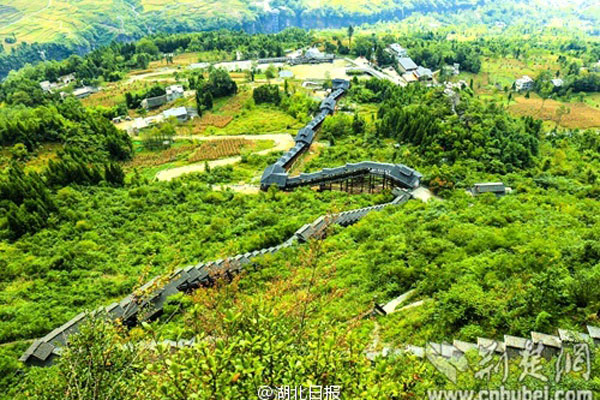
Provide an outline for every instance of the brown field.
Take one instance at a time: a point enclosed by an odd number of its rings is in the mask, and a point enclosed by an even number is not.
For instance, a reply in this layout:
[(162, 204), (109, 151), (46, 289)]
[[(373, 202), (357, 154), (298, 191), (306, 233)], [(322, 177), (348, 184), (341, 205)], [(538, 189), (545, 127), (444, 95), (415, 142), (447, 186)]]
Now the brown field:
[(145, 151), (135, 156), (134, 159), (123, 164), (126, 171), (141, 167), (156, 167), (164, 164), (177, 162), (177, 164), (213, 160), (240, 155), (243, 150), (255, 149), (259, 143), (244, 139), (222, 139), (216, 140), (204, 141), (200, 143), (175, 145), (168, 149), (149, 152)]
[(136, 155), (133, 160), (127, 162), (123, 165), (126, 170), (138, 167), (150, 167), (157, 166), (171, 162), (177, 161), (179, 155), (192, 151), (197, 146), (191, 145), (181, 145), (183, 146), (172, 147), (166, 150)]
[(245, 101), (251, 97), (251, 91), (243, 91), (232, 97), (222, 100), (223, 101), (217, 100), (220, 104), (215, 104), (214, 110), (205, 113), (200, 117), (195, 119), (187, 125), (190, 133), (200, 133), (205, 131), (209, 126), (213, 126), (217, 128), (223, 128), (227, 126), (239, 112), (242, 108)]
[(125, 101), (125, 92), (134, 92), (152, 87), (155, 83), (146, 81), (140, 80), (128, 84), (124, 81), (120, 82), (107, 84), (103, 89), (82, 100), (82, 104), (87, 107), (100, 106), (111, 107)]
[(528, 98), (520, 97), (515, 99), (517, 103), (509, 106), (509, 110), (515, 114), (525, 116), (530, 116), (547, 121), (558, 122), (557, 111), (562, 104), (570, 109), (570, 113), (563, 116), (560, 124), (562, 127), (574, 129), (579, 128), (584, 129), (589, 128), (600, 127), (600, 109), (593, 108), (586, 104), (581, 102), (563, 103), (553, 100), (546, 100), (542, 106), (542, 100), (539, 98)]
[(223, 140), (214, 140), (203, 142), (188, 159), (189, 162), (193, 162), (213, 160), (228, 157), (239, 155), (243, 149), (253, 148), (254, 142), (244, 139), (225, 139)]

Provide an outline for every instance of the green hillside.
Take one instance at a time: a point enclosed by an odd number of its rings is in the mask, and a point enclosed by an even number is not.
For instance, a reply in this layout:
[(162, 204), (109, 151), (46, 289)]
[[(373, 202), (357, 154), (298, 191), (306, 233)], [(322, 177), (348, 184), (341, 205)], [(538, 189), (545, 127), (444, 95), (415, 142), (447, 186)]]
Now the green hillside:
[[(338, 19), (328, 20), (332, 17), (353, 17), (357, 22), (375, 15), (379, 18), (388, 19), (414, 11), (447, 10), (478, 4), (478, 0), (444, 0), (432, 2), (421, 0), (387, 0), (346, 2), (337, 0), (325, 3), (313, 0), (288, 0), (257, 2), (246, 0), (172, 0), (168, 1), (148, 0), (83, 0), (75, 2), (64, 0), (21, 0), (11, 1), (1, 0), (0, 5), (0, 36), (7, 38), (16, 38), (16, 43), (8, 43), (13, 46), (19, 43), (48, 42), (70, 39), (81, 45), (103, 42), (112, 38), (140, 36), (141, 32), (150, 33), (160, 30), (183, 31), (221, 27), (225, 25), (242, 26), (251, 30), (276, 31), (289, 26), (297, 25), (308, 28), (338, 24)], [(267, 24), (254, 25), (258, 20)]]

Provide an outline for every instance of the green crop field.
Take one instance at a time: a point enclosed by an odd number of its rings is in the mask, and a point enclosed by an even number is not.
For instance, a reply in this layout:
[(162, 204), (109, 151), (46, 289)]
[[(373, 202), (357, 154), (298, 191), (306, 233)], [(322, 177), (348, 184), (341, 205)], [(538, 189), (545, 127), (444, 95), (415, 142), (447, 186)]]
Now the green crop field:
[(118, 33), (120, 26), (120, 19), (113, 19), (114, 15), (125, 15), (132, 12), (131, 7), (125, 2), (121, 0), (112, 0), (100, 2), (92, 0), (82, 0), (77, 2), (62, 0), (1, 0), (0, 5), (0, 36), (5, 37), (15, 35), (17, 42), (45, 42), (54, 41), (61, 38), (77, 39), (82, 31), (94, 25), (110, 32)]

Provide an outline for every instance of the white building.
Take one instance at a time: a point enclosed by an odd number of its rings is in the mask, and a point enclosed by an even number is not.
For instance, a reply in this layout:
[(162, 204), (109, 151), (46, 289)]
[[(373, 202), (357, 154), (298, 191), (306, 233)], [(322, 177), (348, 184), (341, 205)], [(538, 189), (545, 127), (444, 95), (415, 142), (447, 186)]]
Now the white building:
[(499, 197), (509, 193), (513, 190), (509, 187), (505, 186), (503, 182), (487, 182), (485, 183), (477, 183), (468, 191), (474, 196), (476, 196), (485, 193), (492, 193)]
[(564, 83), (564, 81), (563, 80), (559, 78), (556, 78), (551, 80), (552, 83), (555, 88), (562, 87)]
[(322, 57), (322, 53), (321, 52), (318, 48), (313, 47), (313, 48), (308, 49), (305, 54), (305, 57), (310, 58), (317, 59)]
[(167, 101), (170, 102), (180, 98), (184, 97), (184, 90), (182, 85), (172, 85), (166, 88), (166, 93)]
[(529, 91), (529, 90), (533, 89), (534, 84), (534, 80), (525, 74), (522, 78), (517, 79), (515, 83), (515, 87), (517, 91)]
[(447, 65), (443, 67), (446, 74), (448, 74), (456, 76), (460, 74), (460, 64), (458, 63), (453, 63), (453, 65)]
[(202, 69), (207, 68), (211, 65), (209, 63), (203, 62), (201, 63), (194, 63), (189, 65), (188, 68), (189, 69)]
[(178, 108), (173, 108), (163, 111), (162, 115), (164, 119), (168, 119), (172, 117), (176, 118), (179, 122), (184, 122), (191, 118), (186, 107), (176, 107)]
[(388, 46), (388, 50), (394, 55), (399, 58), (406, 57), (408, 57), (408, 53), (407, 50), (397, 43), (393, 43)]
[(418, 80), (429, 80), (433, 79), (433, 73), (430, 69), (420, 66), (414, 72), (414, 73)]
[(414, 61), (411, 58), (407, 57), (402, 57), (398, 59), (398, 66), (401, 72), (403, 73), (416, 71), (418, 67)]
[(50, 92), (52, 87), (52, 85), (50, 81), (42, 81), (44, 82), (40, 82), (40, 87), (46, 92)]
[(61, 84), (67, 85), (75, 81), (75, 74), (73, 73), (59, 77), (59, 81), (63, 83)]
[(87, 97), (96, 92), (97, 90), (98, 89), (89, 86), (85, 86), (85, 87), (78, 88), (73, 91), (73, 96), (77, 97), (78, 99), (82, 99)]

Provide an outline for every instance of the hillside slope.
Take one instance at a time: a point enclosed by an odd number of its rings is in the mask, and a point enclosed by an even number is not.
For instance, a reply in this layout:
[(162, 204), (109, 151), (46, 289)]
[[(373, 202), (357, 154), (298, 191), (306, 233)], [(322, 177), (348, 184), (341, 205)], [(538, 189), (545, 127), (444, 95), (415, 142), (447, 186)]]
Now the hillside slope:
[(291, 26), (310, 28), (344, 26), (352, 22), (357, 23), (402, 17), (414, 11), (450, 11), (483, 3), (479, 0), (386, 0), (345, 2), (338, 0), (326, 3), (316, 0), (281, 0), (258, 2), (247, 0), (170, 0), (166, 1), (150, 0), (110, 0), (106, 1), (86, 0), (75, 2), (64, 0), (0, 0), (0, 37), (17, 42), (8, 44), (61, 41), (70, 38), (77, 44), (93, 46), (115, 39), (138, 37), (143, 33), (152, 33), (158, 31), (185, 31), (229, 27), (243, 28), (249, 31), (272, 32)]

